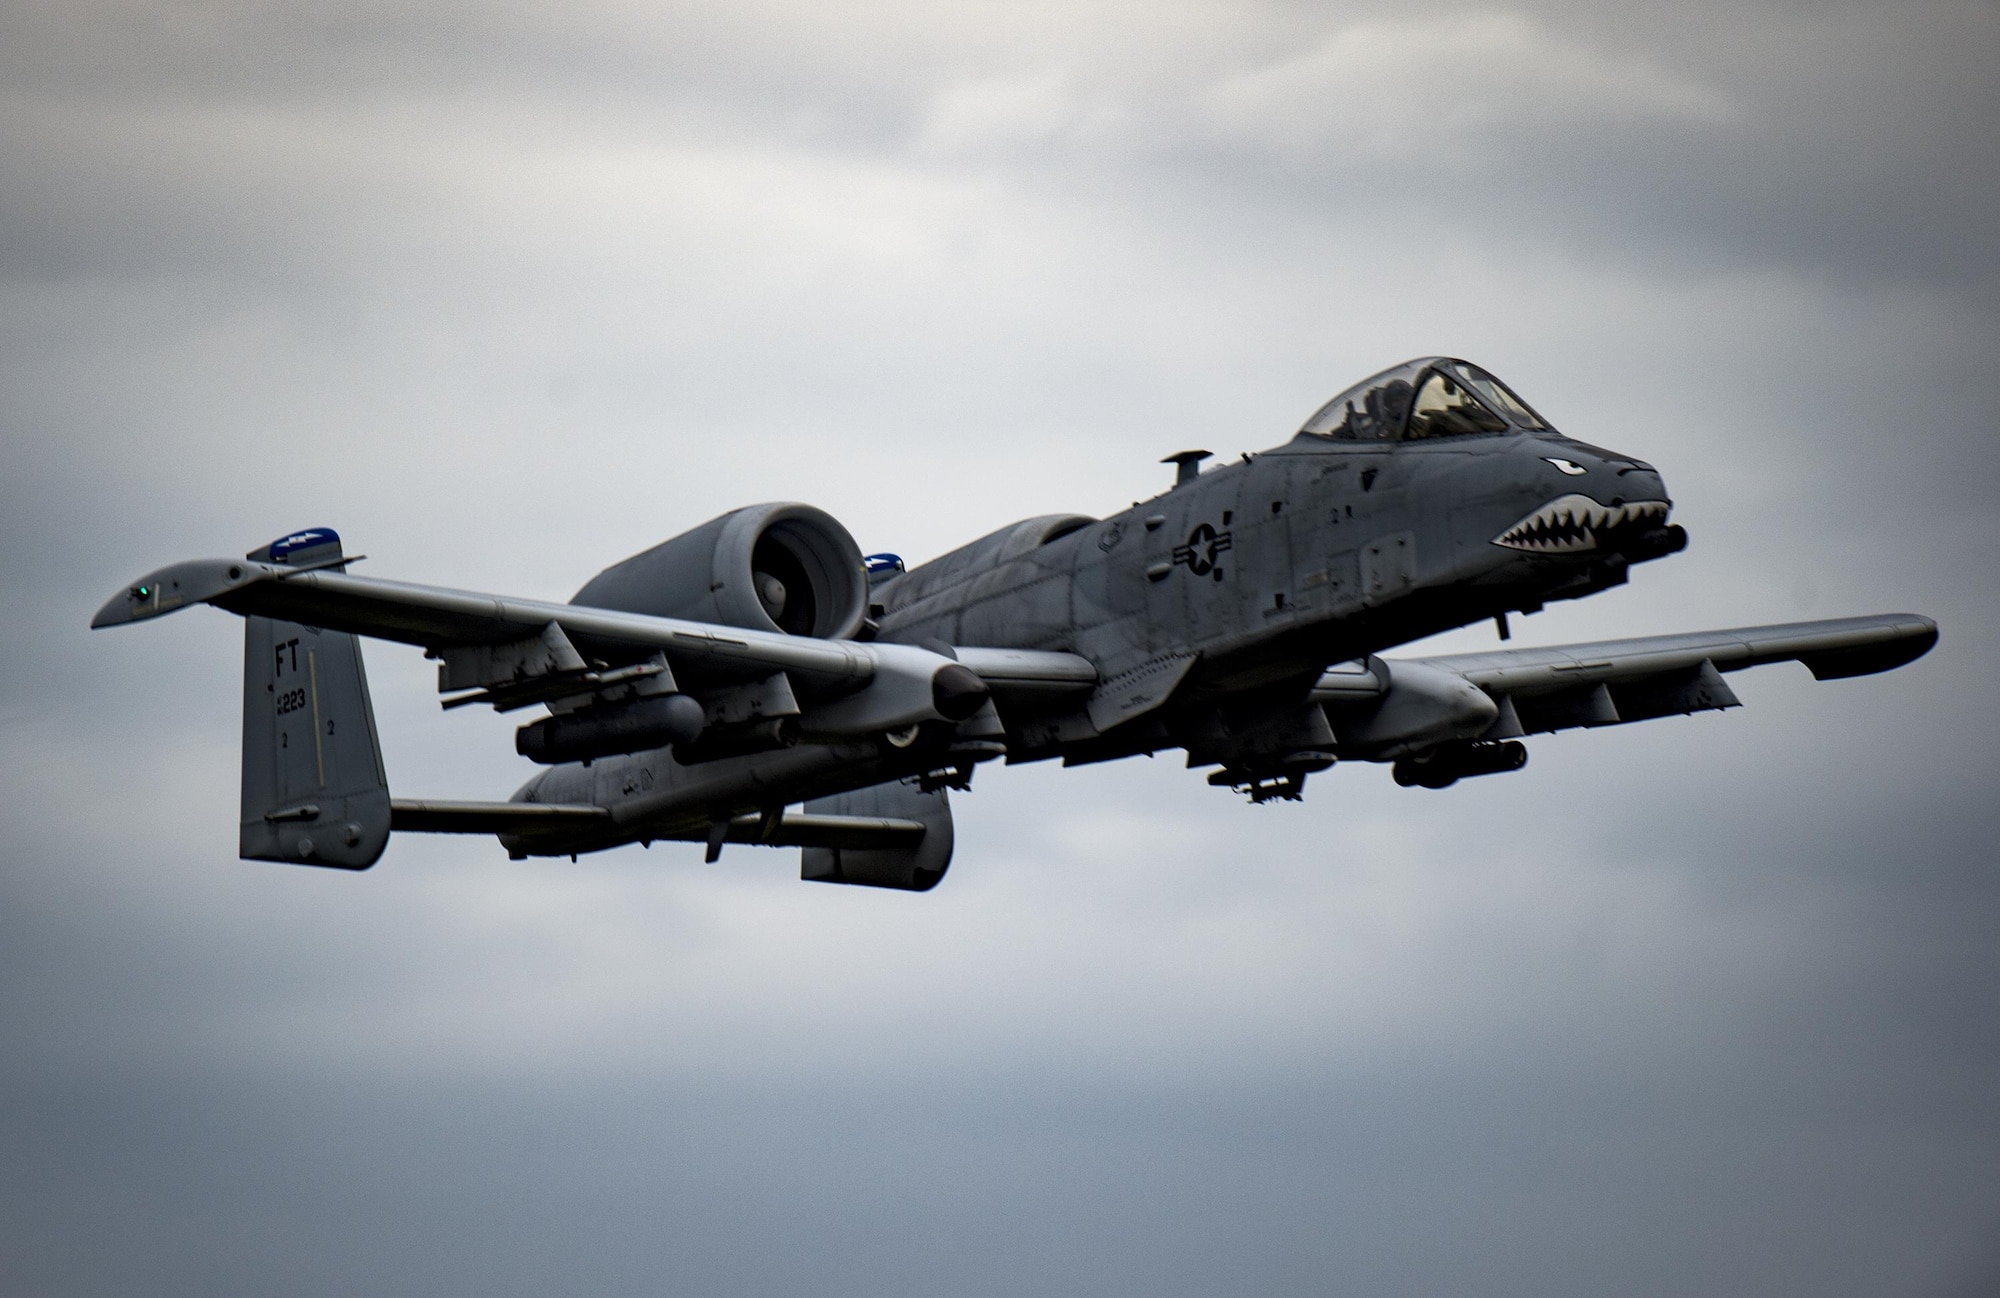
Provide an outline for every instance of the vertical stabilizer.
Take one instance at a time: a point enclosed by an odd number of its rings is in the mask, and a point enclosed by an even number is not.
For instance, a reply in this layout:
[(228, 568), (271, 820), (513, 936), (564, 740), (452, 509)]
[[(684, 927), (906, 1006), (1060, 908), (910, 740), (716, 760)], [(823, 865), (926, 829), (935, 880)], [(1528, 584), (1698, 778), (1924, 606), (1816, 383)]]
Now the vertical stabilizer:
[(948, 868), (954, 847), (953, 822), (945, 789), (924, 790), (913, 779), (886, 783), (807, 802), (804, 810), (814, 815), (880, 817), (921, 822), (926, 829), (922, 839), (913, 845), (884, 848), (807, 847), (802, 851), (801, 878), (805, 880), (923, 892), (937, 886)]
[[(240, 854), (243, 858), (362, 870), (374, 864), (386, 846), (390, 827), (390, 802), (358, 639), (353, 635), (264, 618), (247, 617), (245, 639)], [(337, 563), (342, 553), (338, 536), (329, 529), (313, 529), (286, 537), (246, 557), (259, 561), (321, 567)]]

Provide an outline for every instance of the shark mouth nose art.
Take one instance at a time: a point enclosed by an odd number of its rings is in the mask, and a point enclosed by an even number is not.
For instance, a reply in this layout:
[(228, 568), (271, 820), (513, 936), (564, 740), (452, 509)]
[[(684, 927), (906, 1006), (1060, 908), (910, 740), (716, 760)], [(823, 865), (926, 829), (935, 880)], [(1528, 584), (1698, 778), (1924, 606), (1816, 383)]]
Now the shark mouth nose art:
[(1580, 553), (1597, 549), (1608, 534), (1627, 529), (1642, 531), (1664, 525), (1671, 505), (1665, 501), (1641, 501), (1607, 506), (1581, 494), (1568, 494), (1543, 505), (1492, 540), (1495, 545), (1540, 554)]

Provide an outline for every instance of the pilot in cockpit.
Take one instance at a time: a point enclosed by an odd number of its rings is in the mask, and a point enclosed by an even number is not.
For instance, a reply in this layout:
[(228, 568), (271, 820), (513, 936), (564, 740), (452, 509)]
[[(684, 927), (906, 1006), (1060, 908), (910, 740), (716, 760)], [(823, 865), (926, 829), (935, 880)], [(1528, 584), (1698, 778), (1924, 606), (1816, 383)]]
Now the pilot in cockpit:
[(1431, 357), (1409, 362), (1372, 377), (1330, 401), (1301, 430), (1302, 434), (1342, 440), (1399, 441), (1505, 433), (1512, 431), (1550, 431), (1546, 422), (1494, 376), (1471, 364), (1451, 358)]

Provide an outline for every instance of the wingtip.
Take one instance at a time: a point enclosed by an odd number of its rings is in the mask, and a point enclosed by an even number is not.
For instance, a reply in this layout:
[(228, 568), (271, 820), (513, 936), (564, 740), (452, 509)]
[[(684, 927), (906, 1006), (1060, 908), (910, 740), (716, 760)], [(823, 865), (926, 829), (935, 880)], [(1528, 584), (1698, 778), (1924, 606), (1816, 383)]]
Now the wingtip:
[(1932, 618), (1922, 615), (1909, 615), (1916, 621), (1922, 624), (1924, 630), (1912, 639), (1913, 645), (1920, 645), (1912, 656), (1913, 659), (1927, 653), (1938, 643), (1940, 636), (1939, 624)]
[(1905, 661), (1912, 661), (1928, 652), (1937, 644), (1940, 634), (1939, 625), (1935, 619), (1925, 615), (1910, 613), (1898, 613), (1889, 617), (1904, 624), (1899, 630), (1896, 643), (1909, 654)]
[(1799, 659), (1818, 680), (1843, 679), (1895, 670), (1922, 657), (1935, 646), (1939, 638), (1938, 623), (1927, 616), (1914, 614), (1895, 614), (1873, 619), (1856, 619), (1861, 623), (1872, 623), (1892, 631), (1891, 636), (1877, 643), (1816, 654), (1800, 654)]
[(96, 612), (89, 624), (92, 630), (134, 623), (168, 610), (159, 608), (158, 586), (142, 580), (113, 596)]
[(233, 590), (278, 573), (270, 565), (241, 560), (213, 559), (197, 560), (171, 565), (139, 579), (109, 600), (97, 612), (90, 623), (92, 630), (153, 619), (193, 604), (206, 603)]

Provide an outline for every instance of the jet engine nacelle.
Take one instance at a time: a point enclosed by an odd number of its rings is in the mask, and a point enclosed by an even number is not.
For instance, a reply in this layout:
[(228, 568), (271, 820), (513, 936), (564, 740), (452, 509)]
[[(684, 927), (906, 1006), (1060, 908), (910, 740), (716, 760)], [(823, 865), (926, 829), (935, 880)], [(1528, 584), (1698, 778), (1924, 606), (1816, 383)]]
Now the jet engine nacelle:
[(808, 504), (777, 502), (737, 509), (604, 570), (577, 592), (572, 604), (827, 639), (849, 639), (861, 628), (867, 609), (867, 586), (862, 553), (849, 532), (829, 514)]

